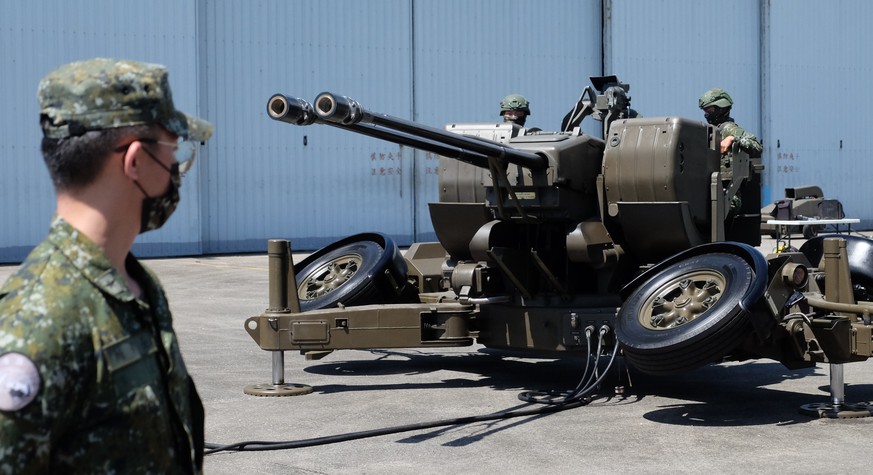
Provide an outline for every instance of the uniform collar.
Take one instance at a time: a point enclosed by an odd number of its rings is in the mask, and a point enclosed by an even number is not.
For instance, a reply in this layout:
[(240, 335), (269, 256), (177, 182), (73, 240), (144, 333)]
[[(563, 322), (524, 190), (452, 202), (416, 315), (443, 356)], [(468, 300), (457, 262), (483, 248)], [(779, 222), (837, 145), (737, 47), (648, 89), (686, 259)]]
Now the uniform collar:
[[(59, 216), (56, 216), (52, 223), (47, 240), (64, 255), (71, 264), (79, 270), (82, 275), (105, 293), (111, 295), (120, 301), (127, 302), (134, 300), (135, 298), (118, 270), (114, 268), (102, 248)], [(125, 261), (126, 265), (130, 266), (131, 260), (135, 262), (133, 255), (129, 253)]]

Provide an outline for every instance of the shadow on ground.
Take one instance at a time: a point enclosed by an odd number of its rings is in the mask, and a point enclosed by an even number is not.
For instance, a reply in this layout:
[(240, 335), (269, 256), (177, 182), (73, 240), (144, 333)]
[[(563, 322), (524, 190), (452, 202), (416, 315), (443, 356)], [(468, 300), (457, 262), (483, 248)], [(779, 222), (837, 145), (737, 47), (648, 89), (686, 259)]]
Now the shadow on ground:
[[(788, 425), (809, 422), (813, 419), (798, 413), (799, 406), (810, 403), (829, 401), (827, 370), (822, 368), (790, 370), (778, 363), (761, 361), (712, 365), (681, 375), (661, 377), (646, 375), (629, 368), (619, 358), (610, 374), (601, 385), (592, 406), (635, 404), (647, 398), (666, 403), (644, 413), (643, 417), (654, 422), (677, 425), (712, 426)], [(396, 389), (420, 389), (486, 387), (501, 391), (566, 390), (576, 386), (584, 369), (584, 358), (536, 359), (514, 353), (485, 349), (476, 352), (451, 354), (431, 354), (420, 351), (370, 351), (373, 360), (337, 361), (327, 362), (306, 368), (309, 373), (340, 376), (415, 375), (445, 371), (447, 376), (438, 382), (381, 384), (331, 384), (318, 386), (315, 390), (325, 393), (353, 391), (380, 391)], [(873, 384), (847, 386), (847, 401), (858, 402), (873, 400)], [(788, 384), (779, 384), (796, 380), (806, 380), (809, 384)], [(616, 394), (616, 387), (624, 388), (623, 394)], [(600, 368), (605, 367), (606, 359), (601, 357)]]

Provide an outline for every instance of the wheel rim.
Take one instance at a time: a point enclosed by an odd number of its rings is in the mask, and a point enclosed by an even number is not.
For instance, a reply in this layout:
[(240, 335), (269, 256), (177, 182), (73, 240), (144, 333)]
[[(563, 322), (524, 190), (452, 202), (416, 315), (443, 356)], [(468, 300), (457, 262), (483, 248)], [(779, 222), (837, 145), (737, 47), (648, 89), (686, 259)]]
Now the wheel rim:
[(348, 254), (330, 260), (312, 271), (301, 282), (298, 286), (298, 296), (300, 300), (313, 300), (329, 293), (340, 287), (351, 279), (359, 271), (362, 261), (361, 256), (356, 254)]
[(715, 305), (726, 286), (726, 278), (721, 274), (711, 270), (701, 270), (681, 276), (668, 282), (656, 289), (646, 301), (638, 316), (641, 324), (648, 329), (659, 331), (672, 329), (690, 323), (703, 315)]

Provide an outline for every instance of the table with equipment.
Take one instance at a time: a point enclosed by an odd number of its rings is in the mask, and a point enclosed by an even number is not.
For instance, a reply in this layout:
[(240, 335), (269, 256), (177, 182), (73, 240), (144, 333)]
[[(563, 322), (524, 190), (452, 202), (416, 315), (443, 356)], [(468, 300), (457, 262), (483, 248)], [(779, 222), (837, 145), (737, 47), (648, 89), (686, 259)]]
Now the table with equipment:
[(773, 219), (767, 221), (767, 224), (776, 225), (777, 241), (777, 249), (782, 249), (785, 244), (787, 248), (791, 248), (791, 226), (834, 226), (834, 233), (841, 234), (843, 230), (839, 226), (846, 225), (845, 231), (848, 235), (852, 233), (851, 225), (860, 223), (860, 219), (856, 218), (844, 218), (840, 219), (809, 219), (779, 220)]

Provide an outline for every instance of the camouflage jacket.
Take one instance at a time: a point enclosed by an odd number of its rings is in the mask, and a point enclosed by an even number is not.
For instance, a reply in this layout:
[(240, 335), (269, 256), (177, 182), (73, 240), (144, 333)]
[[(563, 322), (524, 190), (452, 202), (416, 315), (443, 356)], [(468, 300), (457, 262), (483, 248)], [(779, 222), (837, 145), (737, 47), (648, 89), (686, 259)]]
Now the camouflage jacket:
[(203, 437), (203, 407), (182, 359), (165, 295), (157, 279), (131, 255), (127, 255), (126, 268), (144, 289), (141, 300), (136, 298), (100, 248), (62, 219), (55, 217), (48, 237), (34, 250), (0, 290), (0, 356), (17, 352), (33, 360), (41, 383), (33, 401), (15, 411), (0, 411), (0, 473), (199, 473), (202, 469)]
[(748, 132), (734, 122), (732, 118), (727, 118), (729, 119), (718, 126), (722, 137), (733, 136), (740, 149), (746, 152), (750, 158), (761, 158), (763, 148), (762, 145), (755, 135)]

